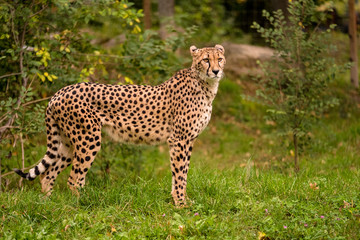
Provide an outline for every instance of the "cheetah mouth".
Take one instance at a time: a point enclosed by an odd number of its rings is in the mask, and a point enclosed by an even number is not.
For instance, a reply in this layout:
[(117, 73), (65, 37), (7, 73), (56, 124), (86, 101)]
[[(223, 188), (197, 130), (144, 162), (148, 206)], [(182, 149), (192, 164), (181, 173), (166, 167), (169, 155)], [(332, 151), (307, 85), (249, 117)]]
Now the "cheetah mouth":
[(219, 80), (223, 77), (219, 75), (215, 75), (217, 76), (208, 76), (208, 78), (216, 80)]

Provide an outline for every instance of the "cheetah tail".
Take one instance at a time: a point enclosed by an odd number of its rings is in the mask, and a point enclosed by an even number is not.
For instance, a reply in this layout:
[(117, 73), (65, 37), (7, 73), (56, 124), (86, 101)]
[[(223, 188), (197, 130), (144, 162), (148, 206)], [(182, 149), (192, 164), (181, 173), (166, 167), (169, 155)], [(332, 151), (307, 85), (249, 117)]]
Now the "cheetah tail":
[(18, 169), (15, 168), (14, 170), (17, 174), (26, 179), (31, 181), (35, 179), (37, 176), (45, 172), (49, 167), (52, 164), (57, 160), (55, 155), (48, 151), (45, 155), (43, 159), (34, 167), (30, 169), (28, 173), (24, 173), (22, 170)]
[(31, 181), (35, 179), (35, 176), (33, 179), (30, 175), (30, 173), (25, 173), (19, 169), (15, 168), (12, 170), (19, 175), (23, 178), (24, 178)]

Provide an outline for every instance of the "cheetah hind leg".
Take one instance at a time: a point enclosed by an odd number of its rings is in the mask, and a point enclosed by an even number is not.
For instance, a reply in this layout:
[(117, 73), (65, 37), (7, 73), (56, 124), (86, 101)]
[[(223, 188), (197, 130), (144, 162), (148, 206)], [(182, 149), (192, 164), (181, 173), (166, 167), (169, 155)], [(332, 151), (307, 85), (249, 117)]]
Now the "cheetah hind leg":
[(72, 168), (70, 175), (68, 179), (68, 185), (74, 194), (79, 196), (78, 189), (85, 187), (85, 178), (88, 171), (92, 165), (94, 160), (97, 153), (101, 147), (101, 132), (100, 127), (93, 132), (89, 131), (83, 136), (85, 139), (89, 139), (89, 143), (85, 145), (80, 142), (75, 142), (74, 155), (73, 163)]
[(58, 158), (45, 172), (40, 175), (40, 181), (42, 188), (42, 192), (46, 194), (48, 196), (50, 196), (52, 192), (54, 183), (58, 175), (71, 164), (73, 157), (72, 153), (73, 151), (70, 145), (60, 142), (60, 145), (58, 151)]

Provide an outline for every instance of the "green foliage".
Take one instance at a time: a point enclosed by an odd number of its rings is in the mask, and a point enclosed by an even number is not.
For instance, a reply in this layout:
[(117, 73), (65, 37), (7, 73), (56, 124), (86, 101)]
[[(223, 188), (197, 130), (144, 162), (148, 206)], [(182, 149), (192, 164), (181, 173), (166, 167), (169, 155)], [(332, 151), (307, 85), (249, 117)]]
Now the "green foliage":
[(270, 27), (265, 29), (255, 22), (252, 27), (256, 29), (266, 41), (275, 51), (272, 60), (267, 63), (259, 63), (265, 75), (259, 81), (260, 88), (257, 92), (257, 96), (270, 108), (267, 111), (273, 120), (277, 122), (285, 135), (290, 132), (294, 138), (295, 152), (295, 162), (297, 157), (297, 141), (299, 137), (303, 137), (310, 131), (312, 120), (319, 118), (326, 111), (330, 108), (338, 104), (338, 100), (334, 98), (329, 90), (329, 84), (334, 80), (337, 73), (346, 67), (337, 65), (336, 66), (334, 58), (330, 54), (336, 49), (331, 43), (331, 30), (335, 28), (332, 25), (327, 31), (320, 31), (318, 28), (322, 21), (324, 16), (320, 13), (316, 11), (316, 4), (311, 0), (301, 0), (288, 3), (289, 18), (287, 22), (281, 10), (275, 11), (272, 16), (269, 12), (263, 10), (263, 16), (269, 21)]
[(175, 8), (175, 20), (177, 25), (183, 27), (187, 28), (195, 25), (199, 30), (195, 40), (202, 42), (219, 42), (223, 41), (223, 37), (230, 34), (234, 31), (233, 26), (233, 19), (226, 14), (225, 8), (221, 1), (217, 0), (216, 1), (206, 0), (194, 0), (190, 1), (179, 1)]
[[(44, 132), (44, 116), (46, 103), (50, 96), (62, 87), (74, 83), (86, 81), (119, 84), (157, 84), (164, 81), (177, 70), (182, 68), (184, 61), (180, 58), (175, 56), (174, 52), (180, 47), (184, 46), (186, 42), (197, 29), (189, 26), (183, 33), (176, 33), (166, 40), (161, 40), (155, 31), (142, 31), (140, 19), (143, 15), (141, 10), (134, 9), (133, 4), (125, 0), (68, 1), (58, 0), (46, 1), (42, 0), (26, 1), (15, 1), (3, 2), (0, 7), (0, 53), (0, 141), (3, 147), (0, 154), (0, 158), (5, 158), (9, 152), (15, 151), (16, 140), (21, 136), (25, 141), (40, 132)], [(115, 38), (119, 36), (123, 39), (115, 47), (104, 47), (99, 39)], [(15, 167), (12, 163), (2, 161), (3, 169)]]
[[(119, 72), (128, 77), (136, 83), (147, 83), (158, 84), (169, 78), (177, 71), (181, 69), (184, 64), (184, 60), (178, 56), (174, 55), (174, 53), (179, 47), (184, 47), (188, 40), (196, 31), (197, 27), (188, 27), (184, 32), (176, 34), (164, 40), (160, 39), (157, 32), (150, 30), (146, 30), (143, 34), (131, 35), (127, 35), (126, 41), (121, 45), (119, 49), (115, 49), (115, 53), (123, 57), (114, 60), (119, 63), (115, 68)], [(191, 60), (189, 57), (187, 61)]]
[[(87, 1), (70, 2), (66, 1), (45, 1), (40, 0), (31, 2), (15, 1), (2, 4), (0, 8), (1, 30), (2, 34), (0, 41), (1, 56), (0, 63), (0, 87), (1, 91), (0, 100), (0, 106), (1, 124), (8, 123), (3, 127), (14, 127), (12, 133), (22, 132), (28, 134), (39, 127), (33, 120), (31, 129), (20, 124), (22, 122), (26, 123), (26, 115), (36, 110), (35, 120), (40, 118), (39, 107), (35, 108), (29, 103), (39, 97), (39, 93), (34, 92), (34, 85), (54, 83), (56, 88), (83, 80), (90, 75), (83, 69), (93, 69), (97, 62), (86, 62), (87, 54), (92, 53), (95, 49), (90, 43), (91, 39), (88, 34), (83, 34), (87, 23), (96, 19), (115, 18), (119, 20), (115, 21), (121, 26), (123, 33), (140, 32), (141, 30), (136, 23), (142, 15), (140, 11), (128, 7), (132, 5), (124, 1), (112, 1), (108, 0), (96, 1), (89, 5)], [(99, 7), (103, 10), (98, 12)]]

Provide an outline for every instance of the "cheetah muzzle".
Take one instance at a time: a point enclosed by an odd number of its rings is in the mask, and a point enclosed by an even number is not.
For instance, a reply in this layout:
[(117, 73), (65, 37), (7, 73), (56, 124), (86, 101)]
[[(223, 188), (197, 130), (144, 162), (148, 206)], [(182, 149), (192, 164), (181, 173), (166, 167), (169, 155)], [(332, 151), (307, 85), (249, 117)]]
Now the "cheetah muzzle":
[(198, 49), (194, 46), (189, 47), (193, 58), (192, 67), (181, 70), (168, 80), (157, 86), (131, 85), (111, 85), (91, 83), (81, 83), (65, 87), (60, 90), (51, 98), (46, 111), (47, 145), (47, 152), (41, 161), (27, 173), (15, 168), (16, 173), (29, 180), (34, 180), (39, 174), (43, 193), (50, 195), (56, 178), (64, 169), (72, 164), (72, 168), (68, 181), (68, 185), (71, 190), (78, 194), (77, 189), (85, 186), (85, 177), (101, 147), (101, 129), (103, 129), (116, 140), (126, 143), (145, 144), (157, 144), (165, 141), (169, 144), (172, 175), (172, 196), (176, 205), (185, 204), (186, 198), (187, 175), (189, 168), (191, 154), (194, 142), (210, 121), (213, 101), (217, 92), (219, 81), (224, 75), (223, 71), (226, 60), (224, 56), (225, 50), (220, 44), (213, 47)]

